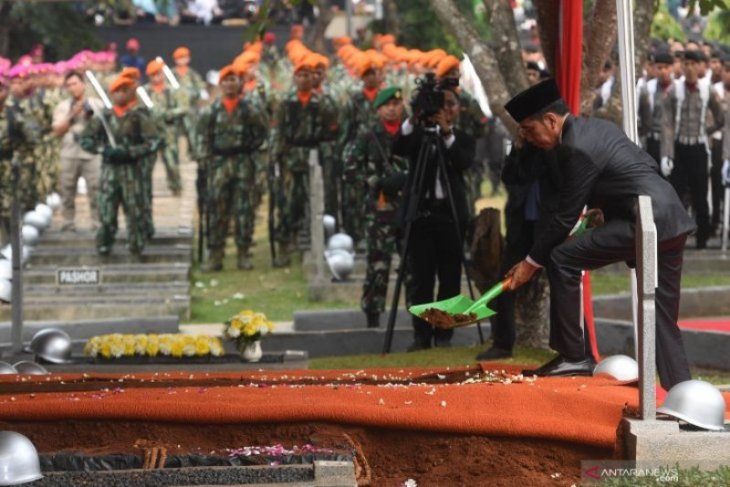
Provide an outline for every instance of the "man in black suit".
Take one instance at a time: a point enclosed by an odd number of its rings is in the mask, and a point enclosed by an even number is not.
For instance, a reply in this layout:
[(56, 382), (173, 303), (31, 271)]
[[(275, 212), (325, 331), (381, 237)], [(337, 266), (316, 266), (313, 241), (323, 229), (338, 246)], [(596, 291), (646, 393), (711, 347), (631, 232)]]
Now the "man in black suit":
[[(436, 277), (440, 283), (436, 300), (449, 298), (459, 294), (461, 289), (461, 260), (463, 253), (463, 233), (468, 220), (468, 211), (462, 172), (470, 167), (474, 158), (475, 140), (459, 129), (453, 127), (460, 110), (458, 97), (453, 90), (444, 90), (444, 108), (428, 120), (431, 129), (426, 129), (415, 115), (403, 123), (399, 137), (394, 141), (393, 154), (410, 158), (405, 200), (400, 210), (401, 227), (405, 221), (411, 200), (419, 198), (415, 215), (410, 215), (412, 222), (407, 264), (409, 276), (408, 295), (410, 305), (432, 302)], [(453, 331), (433, 327), (419, 318), (413, 316), (414, 341), (408, 350), (413, 351), (431, 348), (430, 346), (449, 347)], [(414, 179), (419, 155), (422, 149), (428, 151), (422, 186), (415, 189)], [(446, 175), (440, 172), (438, 162), (439, 152), (443, 157)], [(453, 200), (457, 221), (454, 220), (449, 194), (449, 189)], [(431, 130), (435, 137), (427, 139), (425, 130)]]
[[(580, 314), (580, 287), (581, 271), (595, 269), (618, 261), (635, 262), (635, 206), (638, 195), (651, 196), (658, 239), (658, 287), (656, 293), (657, 319), (657, 367), (661, 383), (666, 389), (691, 378), (679, 328), (677, 324), (683, 252), (687, 235), (696, 229), (671, 185), (660, 176), (656, 162), (610, 122), (571, 116), (554, 80), (548, 79), (518, 94), (504, 106), (519, 124), (521, 133), (528, 142), (546, 151), (555, 149), (562, 174), (562, 181), (559, 207), (544, 230), (538, 235), (527, 257), (510, 270), (511, 289), (516, 289), (531, 279), (540, 268), (546, 267), (551, 287), (551, 320), (550, 345), (560, 355), (538, 369), (524, 372), (541, 376), (566, 375), (592, 375), (593, 359), (586, 357)], [(579, 237), (565, 240), (586, 204), (591, 210), (595, 228)]]

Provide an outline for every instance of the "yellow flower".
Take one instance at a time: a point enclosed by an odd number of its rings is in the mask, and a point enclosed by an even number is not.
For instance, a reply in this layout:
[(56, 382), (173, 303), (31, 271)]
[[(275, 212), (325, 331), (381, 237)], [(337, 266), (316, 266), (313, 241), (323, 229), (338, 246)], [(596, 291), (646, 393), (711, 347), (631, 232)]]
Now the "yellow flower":
[(176, 341), (171, 344), (170, 350), (170, 354), (174, 357), (182, 357), (183, 353), (184, 344), (180, 341)]
[(204, 356), (209, 354), (211, 350), (210, 344), (209, 343), (207, 337), (200, 337), (200, 339), (196, 340), (195, 345), (195, 354), (199, 356)]
[(109, 342), (105, 342), (101, 344), (100, 351), (101, 355), (105, 358), (111, 358), (111, 346)]
[(159, 351), (159, 343), (156, 341), (148, 341), (145, 351), (147, 355), (152, 357), (157, 355)]

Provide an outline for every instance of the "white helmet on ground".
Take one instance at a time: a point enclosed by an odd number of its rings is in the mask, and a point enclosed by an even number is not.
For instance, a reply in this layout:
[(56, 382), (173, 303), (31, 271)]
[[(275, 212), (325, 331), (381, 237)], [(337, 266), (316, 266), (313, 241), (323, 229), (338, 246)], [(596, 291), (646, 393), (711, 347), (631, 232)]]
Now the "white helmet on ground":
[(47, 328), (37, 332), (33, 337), (30, 344), (29, 349), (39, 357), (47, 362), (59, 364), (71, 362), (70, 358), (72, 345), (70, 337), (65, 331), (55, 328)]
[(5, 486), (29, 483), (42, 478), (39, 457), (36, 449), (30, 440), (23, 435), (16, 432), (8, 431), (0, 431), (0, 485)]
[(638, 363), (632, 358), (625, 355), (614, 355), (603, 359), (594, 369), (594, 375), (605, 374), (609, 375), (614, 378), (621, 381), (630, 381), (637, 380), (639, 376)]
[(667, 415), (684, 421), (699, 428), (716, 431), (724, 430), (724, 420), (726, 405), (724, 398), (719, 390), (710, 383), (698, 380), (688, 380), (675, 385), (669, 390), (662, 406), (657, 409), (657, 413)]

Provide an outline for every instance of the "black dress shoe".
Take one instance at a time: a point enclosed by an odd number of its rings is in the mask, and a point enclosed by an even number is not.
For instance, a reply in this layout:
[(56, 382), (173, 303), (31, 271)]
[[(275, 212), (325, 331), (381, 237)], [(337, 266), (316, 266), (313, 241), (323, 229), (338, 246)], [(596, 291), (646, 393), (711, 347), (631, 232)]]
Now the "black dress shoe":
[(493, 346), (487, 350), (481, 353), (476, 356), (476, 360), (481, 361), (491, 360), (505, 358), (509, 358), (513, 355), (511, 350), (509, 350)]
[(536, 370), (530, 375), (536, 375), (541, 377), (556, 376), (592, 376), (595, 365), (595, 363), (591, 358), (587, 358), (577, 361), (570, 361), (560, 356), (556, 358)]
[(408, 346), (407, 352), (411, 352), (430, 349), (431, 347), (430, 343), (424, 342), (425, 341), (419, 339), (415, 339), (409, 347)]
[(562, 360), (562, 356), (558, 355), (548, 362), (539, 367), (531, 369), (524, 369), (520, 372), (525, 376), (540, 375), (543, 370), (553, 366), (555, 364)]

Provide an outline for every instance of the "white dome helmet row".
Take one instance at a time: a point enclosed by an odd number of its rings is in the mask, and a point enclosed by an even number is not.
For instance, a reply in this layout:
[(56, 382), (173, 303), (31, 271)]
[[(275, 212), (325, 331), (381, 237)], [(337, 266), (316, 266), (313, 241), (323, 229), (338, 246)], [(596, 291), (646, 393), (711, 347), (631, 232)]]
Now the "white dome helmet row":
[[(325, 258), (332, 274), (336, 280), (345, 280), (354, 271), (354, 243), (352, 237), (345, 233), (341, 232), (339, 233), (334, 233), (328, 238), (327, 245), (325, 252)], [(334, 232), (334, 225), (329, 230)], [(324, 230), (328, 231), (327, 226)]]

